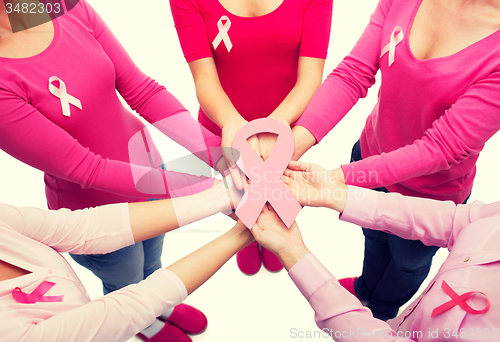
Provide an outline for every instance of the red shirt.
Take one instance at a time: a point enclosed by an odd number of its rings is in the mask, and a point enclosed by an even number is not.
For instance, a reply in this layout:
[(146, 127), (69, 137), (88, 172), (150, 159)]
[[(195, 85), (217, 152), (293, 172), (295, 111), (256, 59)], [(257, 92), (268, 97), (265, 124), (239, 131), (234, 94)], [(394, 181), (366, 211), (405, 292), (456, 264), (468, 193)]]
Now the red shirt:
[[(187, 62), (209, 57), (214, 58), (222, 87), (237, 110), (248, 121), (268, 116), (278, 107), (295, 85), (297, 78), (299, 56), (326, 59), (330, 33), (333, 0), (284, 0), (278, 8), (267, 14), (256, 17), (243, 17), (235, 15), (226, 10), (217, 0), (170, 0), (171, 9), (181, 45)], [(219, 22), (224, 15), (229, 19), (230, 26), (226, 33), (232, 45), (230, 52), (224, 39), (215, 49), (214, 41), (219, 34), (225, 31), (220, 26), (227, 27), (228, 21)], [(220, 128), (205, 115), (200, 108), (199, 121), (215, 134), (221, 134)]]

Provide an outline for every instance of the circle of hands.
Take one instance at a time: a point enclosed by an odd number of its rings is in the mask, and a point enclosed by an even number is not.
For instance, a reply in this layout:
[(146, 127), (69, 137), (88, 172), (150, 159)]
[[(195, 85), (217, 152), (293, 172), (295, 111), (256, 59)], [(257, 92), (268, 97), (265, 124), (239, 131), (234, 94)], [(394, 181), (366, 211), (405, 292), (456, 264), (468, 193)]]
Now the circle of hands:
[[(339, 168), (329, 171), (316, 164), (291, 160), (281, 178), (302, 206), (329, 207), (342, 213), (347, 195), (347, 187), (345, 183), (343, 171)], [(288, 256), (300, 254), (304, 255), (309, 253), (306, 249), (296, 222), (288, 229), (269, 203), (267, 203), (264, 207), (254, 227), (249, 227), (256, 241), (263, 246), (273, 252), (282, 260)], [(232, 143), (238, 132), (247, 122), (240, 121), (235, 123), (226, 125), (222, 130), (222, 150), (223, 156), (216, 165), (216, 169), (224, 176), (224, 185), (227, 191), (232, 211), (224, 212), (236, 220), (239, 220), (234, 212), (250, 182), (243, 172), (238, 168), (233, 154)], [(259, 133), (248, 138), (248, 142), (253, 151), (265, 161), (269, 158), (274, 147), (278, 136), (271, 133)]]

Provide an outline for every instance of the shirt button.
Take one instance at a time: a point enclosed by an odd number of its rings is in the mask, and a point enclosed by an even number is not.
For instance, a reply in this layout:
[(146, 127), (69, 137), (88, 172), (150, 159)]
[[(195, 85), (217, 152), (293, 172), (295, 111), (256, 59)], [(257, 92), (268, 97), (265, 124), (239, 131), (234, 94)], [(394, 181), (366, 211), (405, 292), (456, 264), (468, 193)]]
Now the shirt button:
[(50, 274), (51, 274), (54, 272), (50, 269), (49, 269), (46, 271)]
[(467, 257), (462, 261), (467, 262), (471, 259), (468, 257)]

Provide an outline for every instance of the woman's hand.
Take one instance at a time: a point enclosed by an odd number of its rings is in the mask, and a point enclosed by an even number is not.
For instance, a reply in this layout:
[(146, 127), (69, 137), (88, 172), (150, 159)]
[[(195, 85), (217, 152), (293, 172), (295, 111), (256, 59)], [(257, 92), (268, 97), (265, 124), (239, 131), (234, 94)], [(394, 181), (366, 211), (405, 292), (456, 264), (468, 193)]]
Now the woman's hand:
[(343, 172), (340, 168), (330, 171), (327, 170), (318, 165), (310, 163), (291, 161), (283, 176), (283, 180), (298, 200), (300, 204), (305, 206), (328, 207), (343, 213), (347, 196), (347, 187), (345, 183)]
[(305, 246), (296, 222), (288, 229), (271, 207), (271, 211), (266, 205), (262, 212), (252, 230), (252, 234), (257, 242), (277, 255), (286, 269), (289, 270), (298, 261), (304, 256), (311, 253)]
[(221, 210), (220, 210), (223, 214), (227, 215), (231, 215), (238, 205), (244, 195), (244, 191), (237, 189), (231, 176), (229, 175), (223, 179), (220, 183), (216, 185), (220, 194), (222, 201)]

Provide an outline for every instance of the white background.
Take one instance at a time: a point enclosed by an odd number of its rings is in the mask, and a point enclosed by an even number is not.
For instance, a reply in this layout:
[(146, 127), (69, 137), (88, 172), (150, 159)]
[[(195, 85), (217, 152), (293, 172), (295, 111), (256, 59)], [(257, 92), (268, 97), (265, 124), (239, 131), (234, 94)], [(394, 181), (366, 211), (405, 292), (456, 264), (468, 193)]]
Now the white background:
[[(208, 316), (209, 326), (204, 334), (192, 337), (194, 342), (212, 341), (226, 342), (321, 340), (328, 340), (324, 337), (302, 339), (292, 337), (291, 329), (304, 332), (317, 330), (310, 307), (284, 271), (277, 274), (270, 273), (263, 268), (256, 276), (245, 276), (237, 268), (236, 261), (233, 257), (215, 276), (185, 301), (201, 310)], [(192, 77), (183, 57), (173, 23), (168, 1), (152, 0), (141, 1), (119, 0), (89, 0), (118, 37), (129, 53), (142, 70), (165, 86), (196, 116), (198, 108)], [(359, 227), (339, 221), (336, 213), (327, 209), (305, 208), (301, 212), (297, 220), (307, 246), (337, 278), (360, 275), (363, 256), (363, 236)], [(375, 103), (379, 83), (372, 88), (367, 99), (362, 99), (347, 116), (319, 145), (314, 147), (304, 156), (302, 160), (318, 163), (324, 167), (331, 169), (349, 161), (351, 148), (360, 135), (366, 118)], [(376, 0), (335, 0), (329, 53), (325, 69), (325, 76), (347, 55), (368, 22), (369, 17), (376, 5)], [(1, 176), (0, 181), (0, 201), (14, 205), (46, 208), (42, 172), (29, 167), (0, 151)], [(185, 229), (167, 234), (162, 258), (164, 267), (214, 239), (233, 225), (232, 220), (218, 215)], [(479, 199), (485, 202), (498, 200), (498, 163), (497, 159), (500, 140), (496, 135), (486, 146), (478, 162), (478, 171), (471, 201)], [(165, 161), (187, 154), (184, 150), (157, 132), (152, 132)], [(102, 295), (100, 281), (88, 271), (75, 264), (71, 260), (93, 299)], [(433, 275), (447, 254), (447, 250), (440, 250), (434, 260)]]

